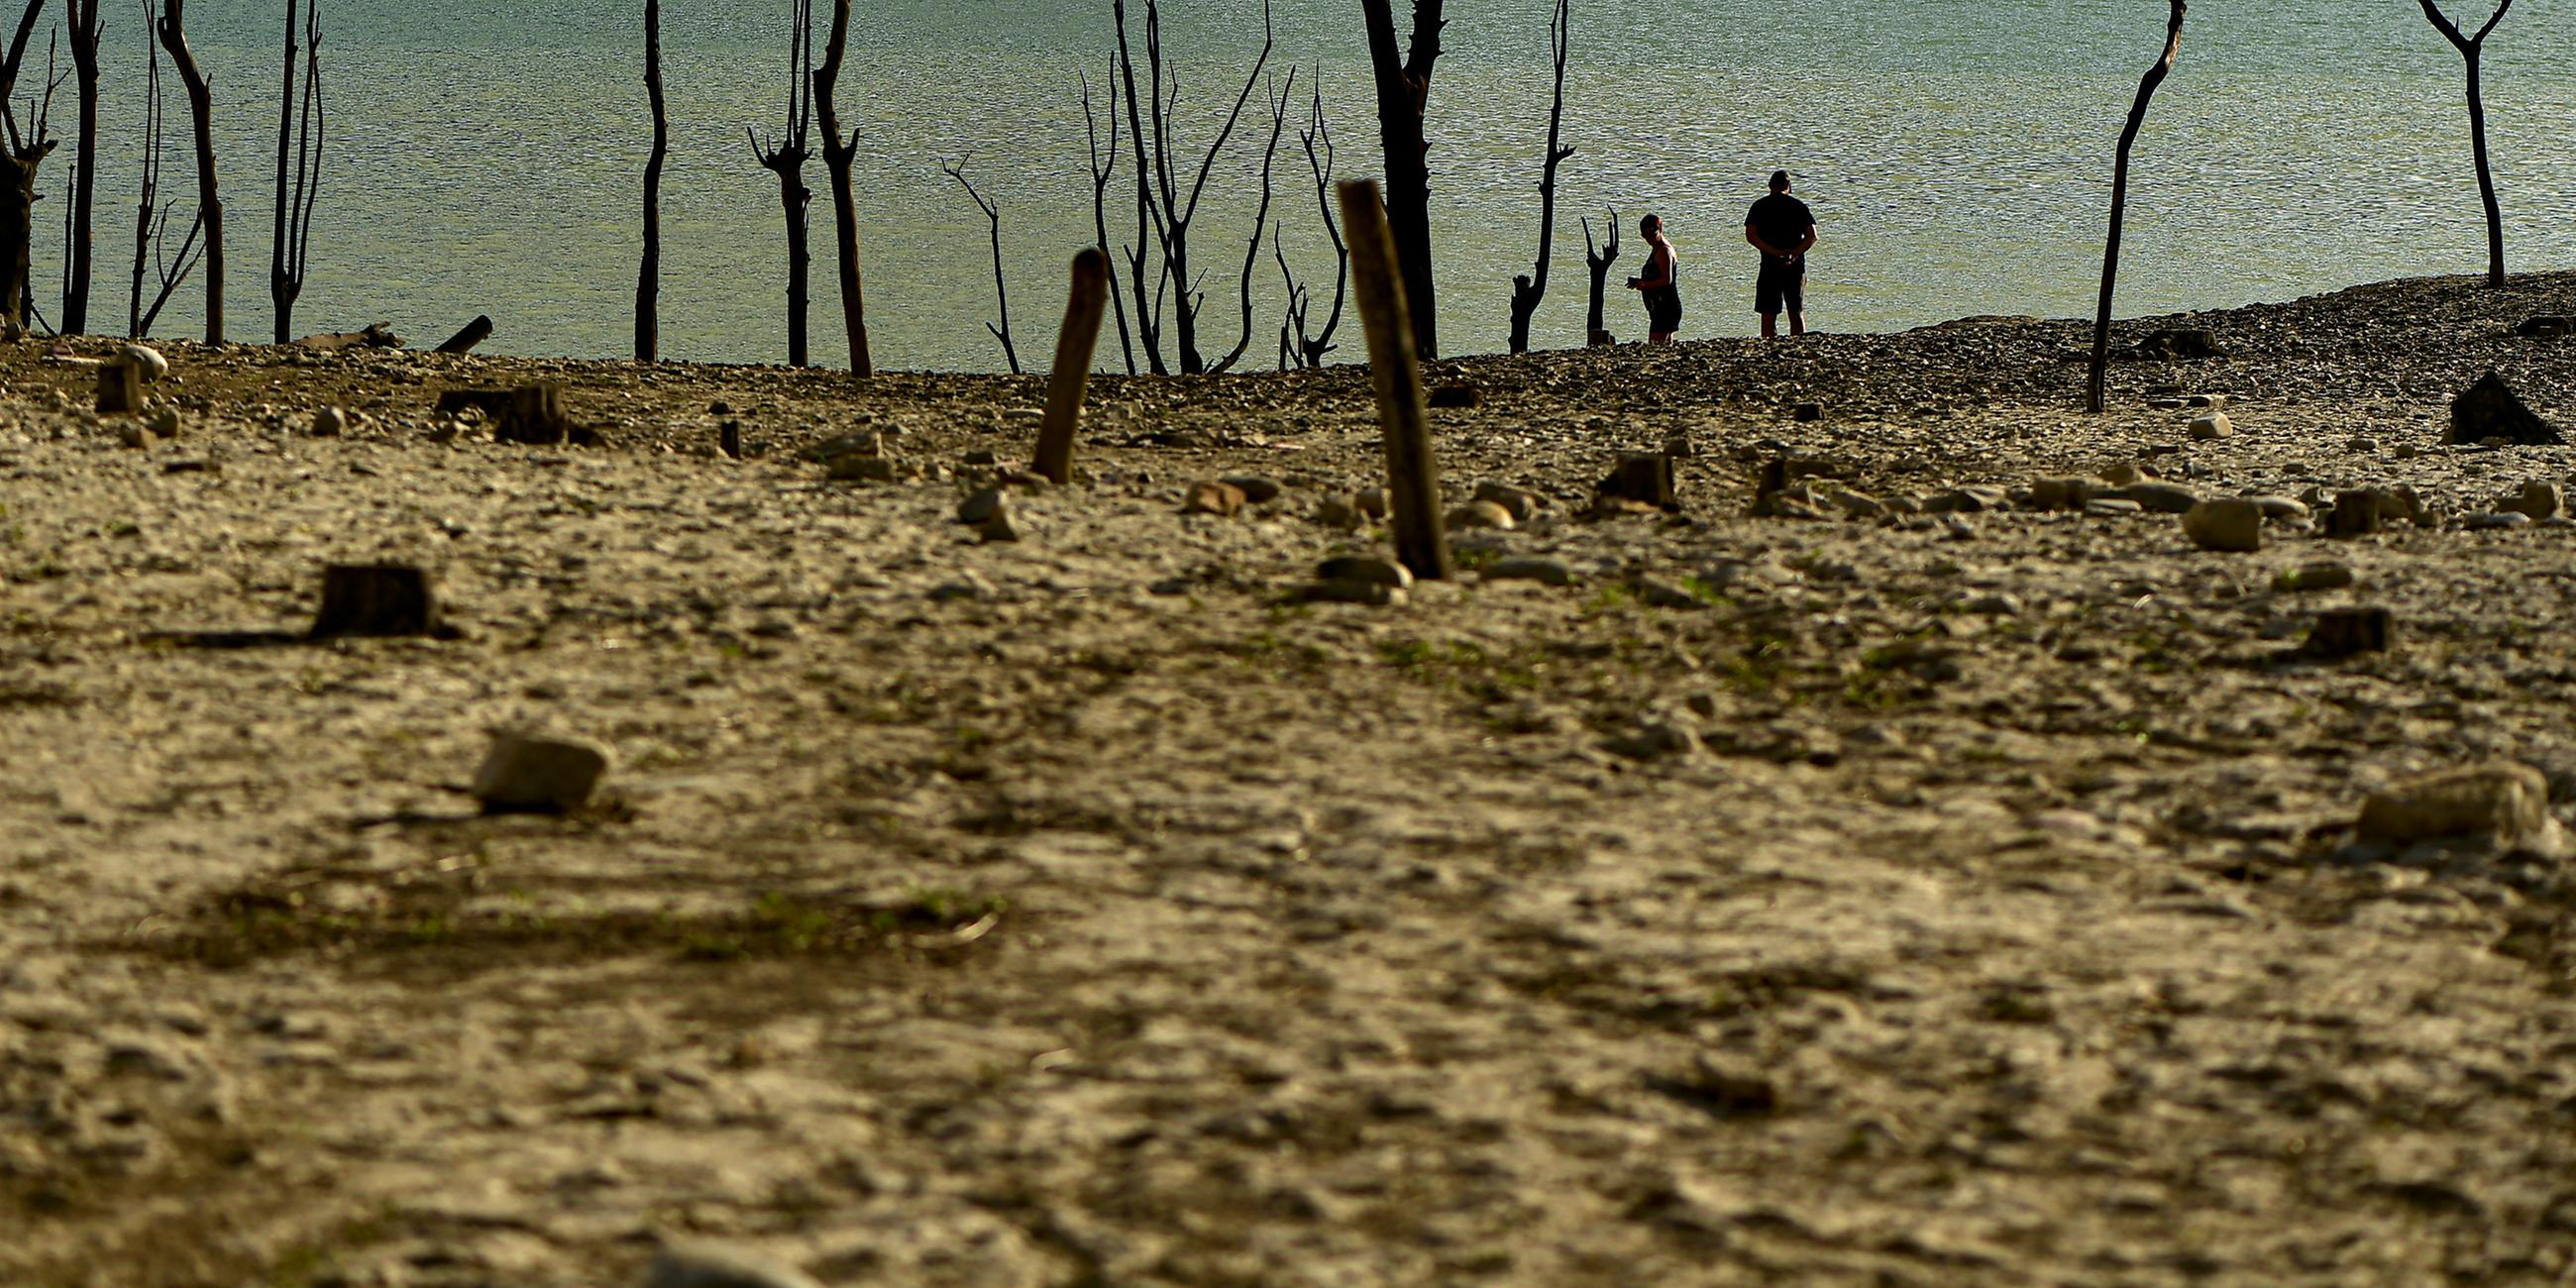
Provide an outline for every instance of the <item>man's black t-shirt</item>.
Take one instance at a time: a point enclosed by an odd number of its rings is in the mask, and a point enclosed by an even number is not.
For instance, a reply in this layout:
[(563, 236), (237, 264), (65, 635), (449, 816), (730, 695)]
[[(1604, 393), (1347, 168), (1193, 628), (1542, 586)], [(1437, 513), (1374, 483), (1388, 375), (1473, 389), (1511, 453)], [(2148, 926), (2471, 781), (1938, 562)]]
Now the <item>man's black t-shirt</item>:
[(1793, 251), (1803, 241), (1814, 222), (1811, 210), (1805, 203), (1785, 193), (1774, 193), (1753, 204), (1747, 222), (1767, 244), (1785, 251)]

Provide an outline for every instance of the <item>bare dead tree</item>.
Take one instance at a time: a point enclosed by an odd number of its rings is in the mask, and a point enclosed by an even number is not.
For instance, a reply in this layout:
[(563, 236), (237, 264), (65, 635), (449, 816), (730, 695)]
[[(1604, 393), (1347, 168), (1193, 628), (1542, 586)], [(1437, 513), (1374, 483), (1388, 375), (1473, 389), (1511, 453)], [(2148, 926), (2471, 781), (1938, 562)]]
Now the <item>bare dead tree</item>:
[(1621, 218), (1617, 208), (1609, 208), (1607, 221), (1608, 239), (1606, 247), (1597, 248), (1587, 217), (1582, 222), (1586, 243), (1586, 262), (1590, 279), (1589, 305), (1587, 320), (1587, 344), (1597, 346), (1611, 343), (1606, 327), (1605, 310), (1605, 291), (1607, 274), (1621, 255), (1620, 228)]
[[(128, 336), (145, 336), (168, 300), (203, 255), (197, 240), (203, 229), (202, 217), (193, 218), (174, 257), (167, 248), (167, 234), (175, 203), (164, 206), (159, 197), (160, 176), (165, 153), (164, 129), (165, 115), (158, 46), (153, 40), (149, 0), (145, 0), (144, 44), (147, 54), (143, 160), (129, 301)], [(147, 307), (142, 297), (148, 264), (157, 278), (158, 291)]]
[(297, 80), (297, 0), (287, 0), (275, 188), (270, 282), (275, 311), (273, 335), (277, 345), (293, 342), (292, 313), (307, 278), (312, 212), (318, 200), (324, 124), (319, 91), (319, 0), (308, 0), (303, 13), (304, 77), (299, 96)]
[(74, 69), (78, 107), (67, 246), (63, 330), (76, 334), (88, 331), (87, 313), (93, 273), (95, 200), (100, 72), (99, 50), (104, 30), (100, 15), (101, 0), (68, 0), (70, 53)]
[(2156, 90), (2167, 77), (2177, 56), (2186, 10), (2186, 0), (2171, 0), (2167, 37), (2159, 59), (2144, 75), (2117, 146), (2114, 183), (2089, 380), (2088, 409), (2095, 414), (2104, 410), (2110, 327), (2119, 260), (2131, 151)]
[(183, 0), (165, 0), (158, 29), (162, 45), (187, 90), (193, 123), (198, 183), (198, 221), (204, 232), (204, 253), (207, 344), (222, 344), (224, 337), (224, 276), (223, 211), (219, 195), (211, 126), (211, 84), (194, 58), (185, 37)]
[(1409, 45), (1400, 57), (1389, 0), (1362, 0), (1377, 96), (1386, 181), (1385, 200), (1419, 356), (1427, 361), (1439, 356), (1429, 210), (1428, 144), (1424, 126), (1433, 73), (1441, 48), (1443, 0), (1415, 0)]
[(2488, 286), (2500, 289), (2505, 283), (2505, 261), (2500, 204), (2491, 170), (2481, 78), (2483, 43), (2510, 11), (2514, 0), (2501, 0), (2489, 20), (2472, 36), (2464, 35), (2460, 27), (2442, 13), (2435, 0), (2419, 0), (2425, 15), (2464, 58), (2466, 95), (2473, 140), (2473, 157), (2487, 224), (2489, 249)]
[(808, 215), (812, 193), (802, 182), (802, 169), (811, 156), (809, 146), (814, 106), (813, 102), (812, 0), (793, 0), (785, 135), (766, 144), (747, 127), (759, 163), (778, 175), (786, 228), (789, 268), (787, 291), (790, 366), (810, 366), (807, 328), (809, 248), (808, 243)]
[[(1081, 99), (1085, 115), (1089, 156), (1088, 162), (1094, 189), (1096, 242), (1106, 256), (1111, 246), (1106, 226), (1106, 191), (1112, 181), (1118, 162), (1119, 131), (1117, 70), (1113, 54), (1111, 73), (1106, 79), (1109, 96), (1107, 111), (1110, 132), (1105, 151), (1102, 146), (1087, 72), (1081, 74)], [(1113, 280), (1109, 296), (1114, 311), (1126, 371), (1130, 376), (1137, 374), (1136, 358), (1124, 300)]]
[[(1125, 249), (1135, 306), (1135, 325), (1152, 375), (1169, 375), (1161, 347), (1164, 289), (1171, 277), (1167, 260), (1149, 288), (1146, 270), (1151, 245), (1160, 240), (1162, 213), (1153, 200), (1145, 129), (1127, 25), (1125, 0), (1113, 0), (1112, 10), (1118, 45), (1117, 65), (1126, 93), (1130, 146), (1134, 161), (1137, 236)], [(1158, 42), (1149, 47), (1151, 85), (1154, 91), (1153, 105), (1158, 121), (1163, 113), (1163, 85)]]
[(844, 138), (834, 96), (844, 59), (851, 8), (850, 0), (835, 0), (824, 60), (815, 75), (812, 94), (822, 131), (822, 149), (829, 180), (835, 220), (835, 242), (838, 282), (852, 373), (860, 377), (871, 377), (874, 373), (869, 337), (865, 323), (853, 174), (857, 145), (855, 128)]
[(658, 360), (658, 297), (660, 258), (660, 186), (669, 148), (669, 128), (661, 60), (659, 0), (646, 0), (644, 13), (645, 81), (653, 128), (653, 138), (643, 178), (642, 247), (635, 310), (635, 355), (638, 362), (650, 363)]
[(1572, 147), (1560, 147), (1565, 77), (1570, 45), (1570, 0), (1557, 0), (1550, 22), (1550, 40), (1554, 66), (1554, 87), (1539, 191), (1542, 197), (1539, 246), (1533, 274), (1515, 275), (1511, 303), (1510, 353), (1519, 354), (1528, 352), (1531, 319), (1547, 291), (1551, 267), (1557, 178), (1561, 163), (1575, 154)]
[[(1160, 253), (1154, 314), (1158, 333), (1163, 287), (1173, 288), (1175, 345), (1183, 374), (1203, 374), (1208, 366), (1198, 346), (1198, 321), (1205, 299), (1190, 271), (1190, 232), (1215, 164), (1231, 137), (1275, 47), (1275, 25), (1268, 0), (1264, 6), (1265, 40), (1233, 107), (1201, 159), (1195, 177), (1183, 192), (1181, 165), (1176, 165), (1178, 88), (1177, 73), (1167, 73), (1161, 41), (1158, 0), (1146, 0), (1145, 29), (1148, 81), (1155, 87), (1150, 116), (1135, 125), (1140, 185), (1152, 180), (1140, 200), (1153, 227), (1156, 248)], [(1124, 26), (1123, 2), (1112, 7), (1119, 24), (1122, 73), (1128, 79), (1131, 116), (1135, 111), (1134, 66)], [(1143, 256), (1130, 254), (1142, 312)], [(1151, 161), (1147, 162), (1144, 130), (1151, 129)]]
[(1331, 339), (1342, 317), (1349, 280), (1350, 250), (1344, 239), (1333, 202), (1332, 181), (1336, 157), (1320, 91), (1320, 66), (1310, 82), (1311, 100), (1309, 123), (1300, 129), (1300, 139), (1307, 156), (1325, 229), (1336, 254), (1336, 276), (1332, 308), (1320, 332), (1309, 334), (1312, 295), (1294, 278), (1283, 251), (1278, 256), (1280, 269), (1287, 282), (1289, 301), (1288, 327), (1293, 329), (1296, 339), (1295, 353), (1301, 366), (1318, 369), (1324, 357), (1336, 347)]
[(1229, 353), (1208, 368), (1208, 374), (1220, 374), (1234, 367), (1248, 349), (1253, 333), (1253, 276), (1258, 263), (1274, 193), (1273, 175), (1276, 152), (1285, 131), (1285, 121), (1297, 71), (1292, 66), (1285, 85), (1274, 91), (1265, 91), (1271, 106), (1273, 124), (1264, 153), (1261, 175), (1261, 196), (1240, 277), (1241, 333), (1238, 342)]
[(1001, 221), (999, 203), (984, 197), (964, 174), (963, 160), (952, 164), (943, 164), (943, 172), (963, 186), (970, 197), (987, 218), (990, 228), (993, 268), (1000, 318), (999, 326), (987, 322), (987, 328), (1001, 344), (1012, 374), (1022, 374), (1022, 369), (1012, 337), (1001, 247)]
[(35, 110), (32, 131), (23, 128), (16, 105), (16, 85), (24, 63), (27, 44), (40, 15), (44, 0), (29, 0), (0, 66), (0, 122), (6, 125), (7, 151), (0, 159), (0, 228), (0, 336), (13, 339), (25, 333), (31, 309), (31, 247), (38, 166), (58, 143), (49, 134), (49, 114), (53, 88), (50, 75), (42, 106)]

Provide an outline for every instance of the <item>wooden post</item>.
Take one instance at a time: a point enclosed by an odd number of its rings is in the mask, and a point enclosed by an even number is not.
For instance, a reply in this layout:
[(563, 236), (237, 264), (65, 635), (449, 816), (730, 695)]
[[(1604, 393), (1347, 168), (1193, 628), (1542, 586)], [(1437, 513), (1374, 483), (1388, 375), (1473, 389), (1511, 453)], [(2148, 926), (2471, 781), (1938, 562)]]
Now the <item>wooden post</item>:
[(1352, 254), (1352, 279), (1365, 330), (1388, 464), (1390, 516), (1398, 558), (1419, 579), (1446, 579), (1452, 569), (1440, 509), (1437, 467), (1430, 440), (1427, 408), (1404, 286), (1398, 271), (1385, 208), (1376, 182), (1364, 180), (1339, 184), (1338, 195)]
[(141, 412), (144, 407), (139, 364), (123, 358), (108, 361), (98, 368), (97, 409), (101, 414), (128, 414)]
[(1108, 265), (1105, 253), (1095, 246), (1082, 251), (1073, 260), (1070, 295), (1050, 378), (1049, 396), (1033, 462), (1033, 470), (1057, 486), (1070, 485), (1074, 441), (1085, 398), (1088, 377), (1106, 301)]
[(411, 565), (332, 565), (325, 568), (321, 604), (308, 637), (318, 640), (344, 636), (407, 636), (436, 634), (441, 623), (432, 581), (425, 570)]

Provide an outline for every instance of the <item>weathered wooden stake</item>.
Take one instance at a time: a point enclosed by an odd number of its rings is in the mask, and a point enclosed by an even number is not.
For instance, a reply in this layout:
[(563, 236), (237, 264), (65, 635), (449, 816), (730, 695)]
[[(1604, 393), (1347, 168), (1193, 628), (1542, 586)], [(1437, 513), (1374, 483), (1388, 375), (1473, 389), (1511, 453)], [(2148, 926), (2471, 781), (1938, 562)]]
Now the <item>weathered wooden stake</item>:
[(1057, 486), (1070, 485), (1074, 441), (1085, 398), (1088, 376), (1106, 303), (1108, 263), (1105, 253), (1095, 246), (1082, 251), (1073, 259), (1070, 294), (1050, 378), (1049, 396), (1033, 462), (1033, 470)]
[(495, 438), (500, 442), (536, 445), (551, 445), (563, 443), (569, 434), (569, 419), (563, 409), (560, 386), (547, 382), (513, 389), (510, 393), (510, 404), (496, 428)]
[(1440, 507), (1437, 465), (1433, 454), (1413, 328), (1381, 194), (1375, 181), (1360, 180), (1338, 185), (1338, 196), (1350, 245), (1354, 292), (1363, 320), (1388, 463), (1390, 520), (1399, 560), (1419, 579), (1446, 579), (1452, 571)]
[(99, 367), (96, 407), (101, 414), (131, 414), (144, 410), (140, 367), (134, 362), (120, 358), (108, 362)]
[(427, 571), (411, 565), (332, 565), (325, 568), (321, 604), (309, 637), (317, 640), (345, 636), (411, 636), (436, 634), (441, 624), (434, 590)]

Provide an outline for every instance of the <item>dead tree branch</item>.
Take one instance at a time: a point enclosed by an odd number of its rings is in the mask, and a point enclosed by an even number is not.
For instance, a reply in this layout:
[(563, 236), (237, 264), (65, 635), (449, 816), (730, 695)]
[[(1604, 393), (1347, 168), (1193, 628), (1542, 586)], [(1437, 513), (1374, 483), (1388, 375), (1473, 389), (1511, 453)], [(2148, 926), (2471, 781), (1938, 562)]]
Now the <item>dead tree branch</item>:
[(865, 320), (853, 172), (858, 143), (855, 129), (843, 136), (835, 95), (844, 58), (851, 13), (851, 0), (836, 0), (823, 63), (815, 74), (812, 95), (822, 129), (822, 149), (829, 180), (834, 214), (836, 268), (852, 374), (864, 378), (874, 375), (873, 358)]
[(104, 29), (100, 14), (101, 0), (68, 0), (70, 48), (77, 83), (78, 111), (68, 227), (63, 324), (68, 333), (85, 333), (93, 272), (95, 201), (100, 74), (100, 47)]
[(1540, 189), (1542, 202), (1538, 253), (1532, 274), (1515, 276), (1511, 304), (1510, 353), (1519, 354), (1528, 352), (1531, 319), (1547, 291), (1551, 267), (1557, 180), (1560, 164), (1574, 155), (1574, 148), (1560, 146), (1564, 101), (1564, 85), (1570, 45), (1570, 0), (1557, 0), (1550, 22), (1550, 38), (1554, 67), (1554, 85)]
[(1442, 0), (1415, 0), (1409, 44), (1400, 57), (1389, 0), (1361, 0), (1377, 94), (1386, 179), (1385, 200), (1419, 356), (1426, 361), (1438, 357), (1435, 293), (1429, 215), (1429, 180), (1425, 118), (1434, 69), (1441, 52), (1440, 35), (1445, 25)]
[(305, 77), (298, 97), (296, 28), (298, 0), (287, 0), (285, 48), (273, 208), (273, 231), (270, 282), (275, 311), (273, 339), (282, 346), (293, 341), (292, 314), (308, 275), (312, 210), (318, 201), (323, 124), (319, 94), (319, 0), (309, 0), (305, 7), (303, 60)]
[[(167, 249), (166, 234), (175, 202), (164, 206), (159, 197), (160, 176), (166, 152), (164, 98), (158, 47), (153, 38), (149, 0), (145, 0), (144, 41), (147, 57), (143, 159), (129, 300), (128, 335), (139, 338), (147, 334), (163, 307), (203, 254), (196, 242), (203, 228), (202, 217), (192, 219), (174, 259)], [(157, 279), (158, 291), (147, 307), (143, 295), (148, 265)]]
[(814, 66), (811, 0), (793, 0), (785, 135), (766, 144), (747, 127), (755, 155), (763, 167), (772, 170), (778, 178), (787, 237), (788, 269), (787, 290), (789, 365), (802, 368), (809, 365), (808, 327), (809, 211), (812, 194), (802, 181), (802, 169), (812, 155), (809, 149), (814, 108)]
[[(1118, 162), (1119, 129), (1118, 106), (1119, 85), (1115, 58), (1113, 54), (1111, 73), (1107, 78), (1109, 135), (1105, 151), (1102, 147), (1087, 72), (1081, 74), (1081, 100), (1085, 116), (1089, 155), (1088, 163), (1094, 188), (1095, 228), (1097, 243), (1106, 256), (1110, 246), (1106, 225), (1106, 191), (1113, 178)], [(1137, 374), (1136, 358), (1124, 300), (1113, 282), (1109, 295), (1117, 325), (1126, 372), (1131, 376)]]
[(6, 174), (0, 174), (0, 336), (14, 338), (25, 333), (33, 308), (30, 267), (36, 180), (39, 165), (57, 144), (49, 135), (50, 104), (55, 83), (49, 66), (44, 105), (35, 111), (33, 132), (23, 128), (15, 104), (15, 88), (24, 63), (27, 44), (41, 12), (43, 0), (29, 0), (4, 58), (0, 58), (0, 124), (6, 124), (7, 152), (0, 160)]
[(1210, 374), (1220, 374), (1232, 368), (1248, 349), (1253, 333), (1253, 282), (1274, 193), (1273, 174), (1276, 151), (1285, 132), (1285, 119), (1297, 72), (1293, 65), (1285, 84), (1275, 92), (1265, 92), (1271, 104), (1273, 124), (1264, 153), (1261, 175), (1261, 196), (1240, 277), (1241, 332), (1237, 345), (1224, 357), (1208, 368)]
[(185, 38), (184, 0), (165, 0), (158, 28), (161, 43), (186, 87), (193, 122), (198, 184), (198, 223), (204, 233), (204, 253), (207, 344), (222, 344), (224, 337), (224, 263), (223, 208), (220, 200), (211, 126), (211, 85), (192, 54)]
[(998, 201), (986, 199), (964, 174), (963, 160), (952, 164), (942, 164), (943, 172), (963, 186), (970, 197), (987, 218), (990, 228), (993, 267), (1001, 324), (986, 323), (987, 328), (1001, 344), (1012, 374), (1022, 374), (1022, 369), (1012, 337), (1001, 246), (1001, 221)]
[(644, 15), (645, 82), (653, 127), (652, 143), (643, 178), (642, 244), (635, 312), (635, 355), (638, 362), (650, 363), (658, 360), (658, 304), (660, 257), (660, 185), (669, 150), (669, 130), (661, 58), (659, 0), (646, 0)]
[(2489, 249), (2488, 286), (2500, 289), (2505, 283), (2505, 260), (2500, 202), (2492, 174), (2482, 90), (2482, 57), (2484, 42), (2510, 11), (2514, 0), (2502, 0), (2490, 18), (2473, 36), (2463, 34), (2462, 29), (2440, 11), (2435, 0), (2418, 0), (2426, 16), (2463, 57), (2467, 100), (2473, 143), (2473, 159), (2487, 225)]
[(2089, 378), (2088, 409), (2095, 414), (2104, 410), (2109, 336), (2120, 251), (2131, 151), (2155, 91), (2168, 76), (2177, 57), (2186, 10), (2186, 0), (2171, 0), (2167, 37), (2159, 60), (2145, 73), (2117, 146), (2113, 192)]
[(1587, 321), (1587, 345), (1604, 346), (1614, 343), (1605, 327), (1605, 290), (1607, 274), (1621, 255), (1620, 231), (1621, 217), (1616, 208), (1608, 208), (1608, 241), (1606, 247), (1598, 249), (1587, 219), (1582, 221), (1586, 244), (1586, 262), (1590, 277), (1589, 307)]

